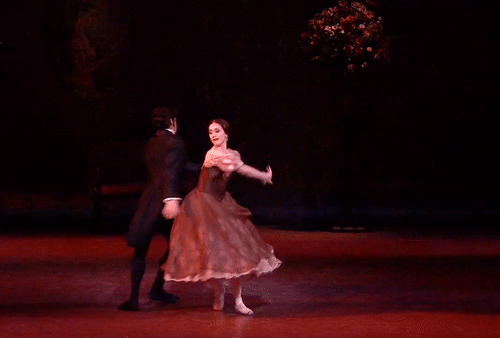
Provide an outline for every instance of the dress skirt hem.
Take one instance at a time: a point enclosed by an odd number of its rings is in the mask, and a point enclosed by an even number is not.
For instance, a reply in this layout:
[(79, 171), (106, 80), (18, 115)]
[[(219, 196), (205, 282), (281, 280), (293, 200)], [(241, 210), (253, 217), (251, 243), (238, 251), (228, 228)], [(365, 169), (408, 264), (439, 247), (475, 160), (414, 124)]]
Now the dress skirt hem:
[(262, 274), (269, 273), (277, 269), (282, 263), (280, 260), (273, 256), (273, 257), (266, 259), (262, 259), (256, 267), (244, 272), (240, 273), (227, 273), (208, 270), (203, 271), (202, 273), (195, 276), (188, 276), (188, 277), (179, 279), (170, 277), (170, 274), (165, 274), (164, 279), (168, 282), (205, 282), (212, 279), (233, 279), (255, 274), (255, 276), (259, 276)]

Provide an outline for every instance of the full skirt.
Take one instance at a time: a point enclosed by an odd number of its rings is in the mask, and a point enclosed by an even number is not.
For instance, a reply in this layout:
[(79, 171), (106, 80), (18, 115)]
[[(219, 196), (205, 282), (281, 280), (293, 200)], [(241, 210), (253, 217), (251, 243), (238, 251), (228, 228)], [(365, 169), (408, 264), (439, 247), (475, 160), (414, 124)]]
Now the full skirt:
[(249, 210), (239, 205), (227, 191), (220, 202), (208, 194), (195, 189), (185, 198), (179, 214), (175, 220), (171, 234), (168, 260), (162, 267), (165, 273), (164, 277), (166, 281), (206, 281), (210, 279), (229, 279), (249, 275), (257, 275), (270, 272), (279, 267), (282, 262), (275, 257), (272, 246), (264, 242), (260, 236), (255, 226), (250, 220), (251, 214)]

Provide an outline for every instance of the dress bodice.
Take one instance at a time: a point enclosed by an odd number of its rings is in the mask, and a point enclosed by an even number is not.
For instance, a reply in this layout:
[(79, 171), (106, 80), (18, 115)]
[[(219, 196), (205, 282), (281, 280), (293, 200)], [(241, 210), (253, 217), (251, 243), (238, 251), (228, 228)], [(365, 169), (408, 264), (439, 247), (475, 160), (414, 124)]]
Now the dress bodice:
[(228, 181), (229, 181), (230, 175), (224, 175), (224, 172), (216, 166), (208, 167), (203, 166), (201, 172), (198, 185), (199, 190), (210, 195), (219, 201), (222, 200), (225, 194)]

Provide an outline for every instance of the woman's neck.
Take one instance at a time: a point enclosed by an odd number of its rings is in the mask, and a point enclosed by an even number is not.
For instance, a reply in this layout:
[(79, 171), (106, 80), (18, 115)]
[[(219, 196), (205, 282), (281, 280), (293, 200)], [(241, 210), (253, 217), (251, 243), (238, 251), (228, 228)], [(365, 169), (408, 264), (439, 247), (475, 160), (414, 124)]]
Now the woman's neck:
[(218, 146), (214, 145), (213, 148), (216, 152), (217, 151), (224, 153), (227, 151), (227, 144), (225, 143)]

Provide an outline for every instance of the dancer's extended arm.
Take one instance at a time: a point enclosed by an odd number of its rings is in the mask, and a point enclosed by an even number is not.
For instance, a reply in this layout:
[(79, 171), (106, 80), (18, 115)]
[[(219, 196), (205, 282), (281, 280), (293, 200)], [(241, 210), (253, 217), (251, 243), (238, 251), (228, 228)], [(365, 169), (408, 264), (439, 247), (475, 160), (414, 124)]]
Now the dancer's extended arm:
[(236, 171), (238, 173), (244, 176), (260, 180), (263, 184), (272, 184), (272, 171), (270, 167), (271, 166), (268, 166), (266, 171), (261, 171), (250, 166), (245, 164), (241, 165)]

